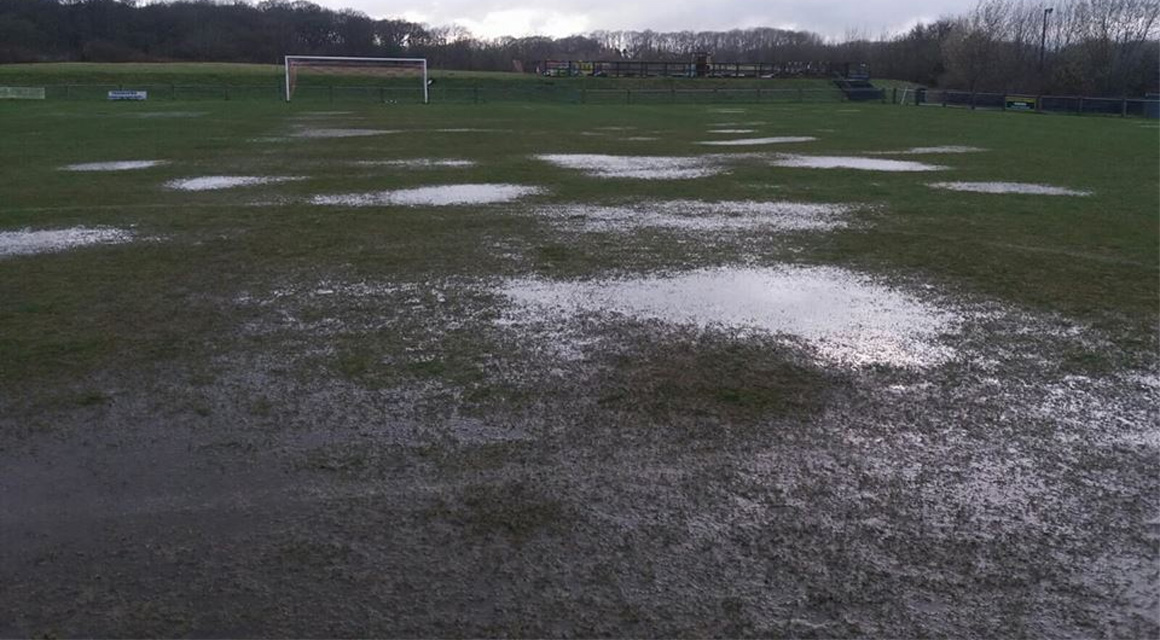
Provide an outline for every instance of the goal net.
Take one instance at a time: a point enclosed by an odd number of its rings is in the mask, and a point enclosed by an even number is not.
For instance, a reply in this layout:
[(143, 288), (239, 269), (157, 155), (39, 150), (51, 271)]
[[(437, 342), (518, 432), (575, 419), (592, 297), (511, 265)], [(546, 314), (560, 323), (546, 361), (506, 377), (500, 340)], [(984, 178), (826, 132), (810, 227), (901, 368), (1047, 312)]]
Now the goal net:
[(285, 56), (285, 96), (287, 103), (297, 94), (308, 93), (333, 99), (336, 95), (368, 97), (382, 101), (412, 101), (419, 98), (425, 105), (428, 101), (427, 63), (425, 58), (380, 58), (313, 56)]

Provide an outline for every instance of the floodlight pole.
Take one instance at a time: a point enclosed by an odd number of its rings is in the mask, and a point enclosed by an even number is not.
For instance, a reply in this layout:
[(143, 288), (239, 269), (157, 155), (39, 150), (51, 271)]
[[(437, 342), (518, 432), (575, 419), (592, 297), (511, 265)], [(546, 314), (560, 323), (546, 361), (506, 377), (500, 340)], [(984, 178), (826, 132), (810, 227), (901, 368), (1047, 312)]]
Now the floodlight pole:
[(1043, 18), (1043, 22), (1041, 40), (1041, 46), (1039, 64), (1039, 71), (1042, 72), (1044, 67), (1045, 55), (1046, 34), (1049, 15), (1053, 13), (1053, 8), (1049, 7), (1044, 9)]

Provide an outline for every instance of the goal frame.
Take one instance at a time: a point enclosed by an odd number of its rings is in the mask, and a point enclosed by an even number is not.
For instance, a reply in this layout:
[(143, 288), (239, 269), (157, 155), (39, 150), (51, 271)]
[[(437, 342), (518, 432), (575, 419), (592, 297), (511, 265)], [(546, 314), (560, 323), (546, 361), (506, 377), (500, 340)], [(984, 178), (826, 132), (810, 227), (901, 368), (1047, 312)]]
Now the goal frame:
[(364, 62), (394, 62), (421, 63), (422, 75), (423, 104), (429, 103), (427, 58), (390, 58), (368, 57), (333, 56), (287, 55), (284, 58), (284, 69), (285, 99), (287, 103), (291, 101), (291, 60), (344, 62), (345, 61)]

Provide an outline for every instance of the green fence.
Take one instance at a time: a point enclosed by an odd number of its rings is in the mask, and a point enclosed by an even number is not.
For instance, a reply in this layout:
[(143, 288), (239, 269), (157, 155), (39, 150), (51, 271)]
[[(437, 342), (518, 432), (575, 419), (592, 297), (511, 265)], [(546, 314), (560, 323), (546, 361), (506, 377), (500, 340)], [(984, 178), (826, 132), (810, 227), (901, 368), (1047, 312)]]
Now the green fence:
[[(568, 104), (751, 104), (785, 102), (833, 103), (847, 101), (849, 97), (836, 88), (771, 89), (759, 88), (675, 89), (594, 89), (559, 86), (433, 86), (428, 89), (431, 103), (475, 104), (508, 102)], [(109, 91), (122, 90), (147, 91), (149, 101), (245, 100), (284, 101), (284, 88), (280, 85), (83, 84), (46, 85), (45, 96), (47, 100), (107, 100)], [(303, 85), (295, 89), (292, 101), (311, 103), (422, 103), (422, 90), (418, 87), (355, 85)]]

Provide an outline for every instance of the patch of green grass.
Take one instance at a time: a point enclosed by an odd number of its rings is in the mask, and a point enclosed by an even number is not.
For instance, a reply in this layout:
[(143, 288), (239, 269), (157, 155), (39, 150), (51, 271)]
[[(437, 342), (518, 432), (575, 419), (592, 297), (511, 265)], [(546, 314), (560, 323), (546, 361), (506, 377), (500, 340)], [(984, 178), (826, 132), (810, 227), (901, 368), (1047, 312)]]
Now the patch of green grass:
[[(838, 264), (873, 273), (902, 274), (955, 290), (1097, 324), (1122, 345), (1141, 350), (1155, 343), (1160, 252), (1157, 132), (1132, 119), (1049, 116), (877, 105), (743, 104), (744, 114), (723, 114), (706, 105), (573, 105), (517, 104), (390, 106), (338, 102), (334, 108), (352, 112), (323, 125), (391, 129), (404, 133), (363, 138), (260, 141), (289, 133), (293, 117), (319, 107), (296, 104), (200, 101), (171, 107), (205, 114), (187, 118), (140, 117), (161, 105), (47, 101), (0, 104), (0, 168), (0, 230), (103, 225), (131, 228), (147, 241), (54, 254), (0, 259), (0, 380), (7, 384), (64, 381), (90, 370), (178, 363), (200, 370), (213, 355), (239, 348), (238, 334), (254, 312), (231, 302), (239, 293), (334, 276), (369, 282), (431, 282), (539, 274), (577, 278), (735, 263), (801, 262)], [(542, 203), (607, 203), (647, 199), (768, 199), (869, 204), (849, 230), (820, 234), (722, 236), (655, 231), (576, 233), (529, 215), (517, 207), (383, 208), (313, 207), (304, 201), (313, 194), (371, 191), (456, 182), (512, 182), (545, 187)], [(761, 122), (755, 135), (813, 135), (817, 142), (779, 147), (778, 151), (845, 154), (935, 145), (973, 145), (988, 152), (926, 158), (951, 167), (947, 172), (916, 174), (774, 168), (756, 159), (710, 179), (661, 182), (595, 179), (534, 160), (537, 153), (698, 154), (707, 128), (723, 119)], [(651, 387), (663, 395), (687, 393), (729, 414), (775, 412), (797, 401), (777, 388), (699, 386), (676, 379)], [(407, 375), (477, 382), (486, 372), (477, 351), (488, 346), (466, 329), (441, 343), (438, 359), (406, 366)], [(346, 377), (393, 385), (400, 375), (382, 359), (404, 353), (404, 339), (385, 331), (371, 342), (338, 349), (334, 368)], [(949, 179), (1042, 182), (1093, 191), (1087, 199), (952, 193), (928, 188), (926, 182)], [(304, 175), (308, 180), (281, 185), (196, 193), (167, 190), (166, 179), (219, 174)], [(351, 166), (349, 160), (417, 158), (473, 158), (475, 168), (421, 170)], [(167, 165), (144, 171), (82, 174), (57, 170), (66, 163), (132, 159), (168, 159)], [(581, 134), (602, 127), (624, 127), (657, 141), (624, 142), (625, 133), (594, 137)], [(261, 199), (285, 201), (275, 208), (242, 206)], [(382, 315), (409, 316), (405, 307), (390, 307)], [(449, 128), (493, 131), (439, 132)]]

